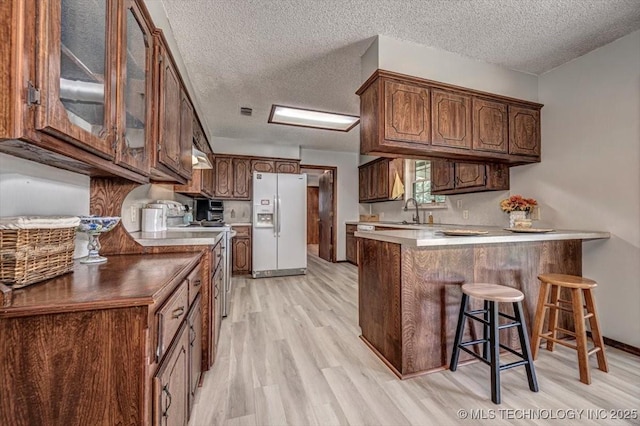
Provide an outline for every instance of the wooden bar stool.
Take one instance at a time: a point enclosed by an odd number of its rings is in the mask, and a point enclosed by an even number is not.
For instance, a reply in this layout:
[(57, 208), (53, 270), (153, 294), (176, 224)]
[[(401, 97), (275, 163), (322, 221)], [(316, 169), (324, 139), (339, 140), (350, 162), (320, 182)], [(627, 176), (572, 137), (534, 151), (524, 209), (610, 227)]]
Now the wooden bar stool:
[[(526, 369), (530, 391), (538, 392), (538, 386), (525, 323), (523, 318), (521, 302), (524, 298), (523, 292), (513, 288), (494, 284), (476, 283), (474, 284), (465, 284), (461, 287), (463, 293), (450, 366), (450, 371), (456, 371), (460, 352), (461, 349), (491, 366), (491, 391), (492, 401), (497, 404), (501, 402), (500, 385), (500, 371), (524, 365)], [(504, 345), (499, 342), (499, 330), (517, 326), (522, 354)], [(483, 338), (465, 342), (461, 342), (464, 331), (465, 317), (483, 323)], [(500, 365), (500, 352), (501, 348), (521, 358), (521, 360), (502, 365)], [(484, 309), (467, 311), (469, 296), (484, 300)], [(513, 303), (514, 317), (498, 311), (497, 302)], [(483, 343), (483, 354), (479, 355), (466, 347)], [(499, 315), (512, 321), (505, 324), (499, 324)], [(481, 319), (477, 314), (483, 314)]]
[[(604, 350), (604, 342), (601, 334), (592, 291), (598, 284), (594, 281), (585, 277), (561, 274), (542, 274), (538, 276), (541, 284), (533, 329), (533, 342), (532, 355), (535, 360), (538, 354), (541, 339), (547, 339), (547, 350), (553, 351), (555, 343), (577, 350), (578, 358), (580, 381), (586, 384), (592, 383), (588, 361), (589, 354), (597, 353), (598, 369), (608, 373), (608, 366)], [(558, 327), (558, 310), (572, 313), (575, 325), (575, 332)], [(589, 320), (594, 348), (587, 350), (587, 336), (585, 326), (585, 319)], [(576, 345), (557, 338), (557, 331), (576, 337)], [(569, 289), (571, 293), (571, 300), (560, 299), (560, 291), (563, 287)], [(548, 326), (548, 331), (543, 333), (543, 328), (546, 310), (550, 310)], [(582, 294), (584, 297), (585, 305), (583, 305)], [(549, 294), (552, 294), (549, 302)], [(586, 316), (583, 309), (586, 309)]]

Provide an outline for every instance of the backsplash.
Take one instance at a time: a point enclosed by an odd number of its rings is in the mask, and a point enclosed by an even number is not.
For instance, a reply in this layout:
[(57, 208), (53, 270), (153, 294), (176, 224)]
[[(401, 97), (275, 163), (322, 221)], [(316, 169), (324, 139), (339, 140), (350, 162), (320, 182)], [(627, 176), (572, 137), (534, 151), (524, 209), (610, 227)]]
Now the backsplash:
[(250, 201), (240, 201), (224, 200), (224, 223), (238, 223), (251, 222), (252, 207)]
[[(436, 224), (476, 225), (497, 226), (508, 226), (508, 216), (500, 210), (499, 204), (501, 200), (509, 196), (509, 191), (494, 191), (488, 192), (447, 196), (446, 203), (446, 208), (438, 207), (431, 209), (420, 209), (420, 222), (426, 222), (430, 211)], [(412, 221), (412, 217), (415, 213), (415, 208), (411, 207), (406, 211), (403, 210), (404, 200), (375, 203), (360, 203), (359, 208), (360, 214), (379, 214), (379, 221)], [(466, 209), (469, 215), (468, 219), (464, 219), (463, 213)]]
[[(141, 230), (141, 210), (144, 206), (152, 201), (159, 200), (171, 200), (188, 205), (192, 210), (193, 206), (193, 199), (178, 193), (173, 193), (173, 184), (145, 184), (136, 188), (128, 194), (123, 203), (122, 207), (121, 220), (123, 225), (128, 232), (135, 232)], [(135, 214), (131, 215), (134, 208)]]

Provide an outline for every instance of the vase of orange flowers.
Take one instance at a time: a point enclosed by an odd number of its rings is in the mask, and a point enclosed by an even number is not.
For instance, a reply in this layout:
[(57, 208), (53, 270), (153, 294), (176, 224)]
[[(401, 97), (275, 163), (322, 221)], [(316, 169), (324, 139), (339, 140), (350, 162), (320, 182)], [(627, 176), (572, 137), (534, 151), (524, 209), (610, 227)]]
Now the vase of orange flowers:
[(508, 198), (501, 201), (500, 206), (503, 211), (509, 213), (509, 227), (512, 228), (516, 227), (516, 222), (525, 220), (534, 207), (537, 206), (537, 201), (532, 198), (526, 198), (520, 195), (513, 195)]

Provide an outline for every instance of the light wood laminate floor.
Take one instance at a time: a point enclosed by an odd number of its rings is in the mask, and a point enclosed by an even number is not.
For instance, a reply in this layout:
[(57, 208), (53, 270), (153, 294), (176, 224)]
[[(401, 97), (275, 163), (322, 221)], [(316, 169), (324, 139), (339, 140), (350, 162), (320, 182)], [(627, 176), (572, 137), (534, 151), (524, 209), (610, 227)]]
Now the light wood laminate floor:
[[(529, 392), (524, 367), (502, 372), (502, 405), (491, 403), (489, 367), (479, 363), (459, 367), (456, 373), (445, 371), (403, 381), (399, 380), (360, 340), (357, 313), (357, 267), (347, 263), (331, 264), (310, 254), (307, 276), (261, 279), (235, 278), (230, 315), (222, 323), (219, 352), (213, 369), (207, 373), (197, 397), (190, 425), (345, 425), (560, 424), (603, 425), (640, 424), (639, 419), (613, 420), (614, 410), (640, 409), (640, 358), (606, 347), (611, 372), (607, 374), (596, 369), (595, 356), (590, 359), (593, 383), (589, 387), (579, 382), (575, 351), (561, 347), (552, 353), (542, 350), (536, 363), (540, 393)], [(470, 420), (473, 414), (481, 420)]]

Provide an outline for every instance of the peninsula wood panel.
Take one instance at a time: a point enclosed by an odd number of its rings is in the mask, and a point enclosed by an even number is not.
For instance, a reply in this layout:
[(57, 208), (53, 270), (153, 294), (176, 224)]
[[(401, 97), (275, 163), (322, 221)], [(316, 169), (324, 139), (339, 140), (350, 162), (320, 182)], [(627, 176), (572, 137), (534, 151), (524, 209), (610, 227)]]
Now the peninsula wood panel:
[[(359, 268), (359, 322), (363, 339), (401, 379), (447, 368), (453, 342), (461, 297), (460, 285), (464, 283), (489, 282), (516, 288), (525, 293), (524, 314), (530, 335), (539, 288), (538, 273), (561, 273), (581, 275), (582, 240), (573, 240), (473, 245), (445, 247), (402, 247), (396, 244), (360, 238), (361, 250), (358, 256)], [(520, 347), (514, 330), (502, 330), (501, 335), (502, 342), (509, 342), (515, 348)], [(477, 323), (473, 329), (467, 320), (465, 339), (469, 339), (474, 331), (481, 336), (481, 327)], [(561, 316), (561, 326), (570, 330), (574, 327), (572, 317)], [(472, 298), (470, 303), (473, 308), (482, 308), (482, 302)], [(507, 313), (511, 307), (501, 306)]]
[(358, 272), (360, 284), (358, 288), (359, 324), (362, 330), (362, 337), (372, 346), (398, 371), (402, 371), (402, 339), (400, 310), (401, 294), (401, 254), (399, 245), (367, 239), (361, 239), (358, 255)]

